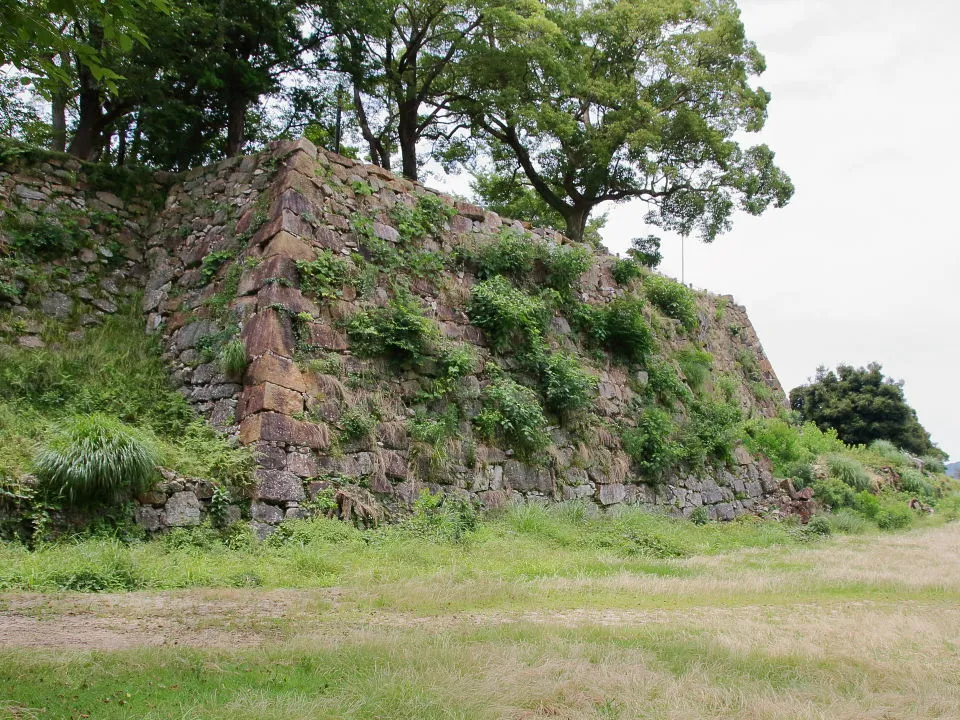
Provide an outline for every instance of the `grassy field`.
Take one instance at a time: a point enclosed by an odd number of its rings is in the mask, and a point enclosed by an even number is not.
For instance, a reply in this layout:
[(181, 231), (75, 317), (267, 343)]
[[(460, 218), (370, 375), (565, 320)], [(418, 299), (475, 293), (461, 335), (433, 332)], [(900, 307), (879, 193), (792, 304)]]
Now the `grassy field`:
[[(339, 532), (321, 523), (282, 545), (258, 551), (261, 588), (200, 588), (93, 594), (9, 591), (0, 596), (0, 716), (19, 718), (543, 718), (960, 718), (960, 524), (934, 524), (904, 533), (884, 533), (862, 526), (863, 534), (814, 539), (788, 527), (747, 522), (698, 528), (639, 513), (605, 523), (611, 541), (603, 546), (589, 517), (563, 521), (533, 510), (483, 524), (466, 542), (402, 537), (400, 530), (378, 542), (349, 531), (321, 542), (317, 534)], [(154, 544), (112, 549), (115, 554), (139, 552), (147, 587), (222, 585), (249, 550), (216, 550)], [(0, 564), (9, 579), (29, 563), (8, 548)], [(50, 575), (78, 564), (62, 554), (45, 558)], [(43, 553), (32, 554), (34, 586), (44, 588)], [(110, 541), (77, 543), (74, 552), (104, 552)], [(296, 571), (304, 578), (299, 589), (285, 586)]]

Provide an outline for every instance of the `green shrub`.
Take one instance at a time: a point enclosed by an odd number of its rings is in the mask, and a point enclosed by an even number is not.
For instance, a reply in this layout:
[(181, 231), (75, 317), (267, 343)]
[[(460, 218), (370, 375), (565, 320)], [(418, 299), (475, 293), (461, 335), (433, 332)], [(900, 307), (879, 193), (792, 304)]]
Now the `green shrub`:
[(843, 509), (839, 509), (830, 513), (826, 518), (835, 534), (862, 534), (871, 529), (870, 523), (861, 516), (849, 510)]
[(710, 377), (713, 359), (712, 355), (705, 351), (694, 348), (685, 348), (677, 353), (675, 357), (686, 379), (687, 383), (692, 390), (698, 391), (702, 389)]
[(482, 279), (491, 278), (499, 275), (511, 277), (517, 280), (527, 279), (533, 271), (536, 260), (544, 256), (544, 246), (528, 233), (511, 228), (503, 228), (494, 241), (472, 249), (464, 248), (459, 249), (458, 254), (462, 259), (476, 265), (477, 276)]
[(824, 537), (832, 534), (833, 528), (828, 518), (823, 516), (817, 516), (810, 520), (805, 527), (805, 532), (810, 535)]
[(601, 340), (604, 347), (616, 357), (628, 363), (642, 364), (653, 351), (655, 346), (654, 337), (649, 325), (642, 313), (643, 302), (637, 298), (624, 296), (616, 299), (604, 306), (591, 319), (594, 324), (592, 331), (594, 337)]
[(357, 406), (351, 406), (340, 416), (340, 424), (342, 428), (342, 438), (347, 441), (369, 440), (372, 436), (377, 423), (376, 416), (365, 408)]
[(738, 438), (739, 425), (742, 419), (741, 411), (738, 407), (712, 399), (705, 399), (695, 402), (689, 410), (689, 418), (682, 428), (677, 440), (682, 449), (681, 455), (682, 463), (691, 468), (698, 468), (708, 463), (728, 463), (732, 461), (732, 454)]
[(879, 510), (874, 519), (880, 529), (887, 530), (901, 529), (910, 526), (914, 519), (914, 514), (907, 506), (900, 504), (892, 504), (886, 506)]
[(906, 458), (902, 451), (891, 442), (887, 440), (880, 439), (872, 442), (869, 446), (869, 450), (878, 455), (894, 466), (901, 466), (905, 463)]
[(413, 513), (404, 523), (404, 528), (421, 537), (450, 542), (460, 542), (469, 533), (476, 529), (479, 523), (479, 514), (475, 505), (465, 498), (453, 495), (434, 494), (424, 488), (413, 504)]
[(422, 309), (417, 301), (410, 296), (402, 295), (392, 299), (386, 307), (361, 311), (352, 317), (346, 326), (355, 354), (361, 357), (385, 356), (400, 364), (417, 364), (427, 357), (439, 339), (439, 330), (434, 322), (423, 315)]
[(551, 248), (546, 254), (543, 260), (547, 270), (546, 282), (548, 286), (560, 293), (562, 297), (571, 298), (573, 288), (583, 273), (590, 269), (593, 259), (593, 254), (585, 248), (578, 246), (560, 245)]
[(625, 259), (619, 258), (614, 263), (611, 271), (613, 278), (618, 285), (623, 286), (628, 286), (634, 280), (643, 276), (647, 273), (641, 264), (631, 259)]
[(483, 407), (480, 413), (474, 418), (474, 422), (482, 435), (489, 439), (500, 437), (521, 454), (528, 456), (545, 447), (551, 441), (547, 429), (547, 422), (535, 392), (506, 377), (499, 377), (485, 388), (482, 395)]
[(850, 457), (838, 454), (830, 454), (826, 458), (830, 476), (840, 480), (856, 490), (869, 490), (873, 488), (873, 483), (870, 477), (859, 462)]
[(311, 261), (297, 260), (296, 265), (300, 277), (301, 287), (304, 293), (323, 300), (341, 297), (343, 285), (347, 283), (351, 273), (351, 266), (347, 261), (337, 256), (327, 248), (318, 252), (316, 258)]
[(36, 474), (44, 489), (55, 497), (61, 497), (71, 504), (98, 502), (113, 503), (148, 489), (156, 477), (157, 455), (153, 447), (141, 434), (112, 417), (94, 414), (74, 417), (62, 423), (46, 446), (40, 450), (35, 461)]
[(694, 524), (700, 526), (705, 525), (710, 521), (709, 513), (706, 507), (702, 506), (697, 507), (691, 512), (690, 519)]
[(644, 281), (643, 287), (646, 297), (666, 315), (681, 322), (682, 326), (688, 331), (696, 328), (699, 323), (696, 304), (696, 296), (693, 291), (681, 284), (661, 276), (653, 275)]
[(813, 465), (806, 462), (799, 461), (788, 464), (784, 475), (794, 481), (795, 487), (799, 489), (811, 486), (815, 479)]
[(877, 517), (881, 510), (881, 503), (877, 496), (867, 491), (862, 491), (855, 494), (853, 501), (853, 508), (866, 517), (873, 519)]
[(655, 478), (674, 466), (681, 456), (682, 450), (672, 439), (676, 428), (672, 418), (666, 411), (655, 407), (647, 407), (639, 417), (635, 428), (626, 428), (621, 434), (624, 449), (644, 475)]
[(551, 316), (549, 305), (541, 298), (533, 297), (514, 287), (503, 276), (497, 276), (474, 285), (468, 312), (471, 321), (485, 332), (492, 348), (498, 352), (511, 348), (518, 350), (533, 348), (544, 333)]
[(235, 339), (225, 344), (221, 349), (219, 357), (219, 366), (224, 375), (230, 379), (237, 380), (242, 378), (247, 366), (246, 348), (244, 342), (238, 338)]
[(208, 283), (217, 273), (218, 271), (226, 262), (234, 257), (233, 251), (217, 251), (209, 253), (202, 259), (200, 272), (204, 284)]
[(854, 490), (847, 484), (835, 478), (818, 479), (812, 483), (814, 494), (814, 498), (834, 509), (842, 507), (849, 507), (853, 505), (855, 494)]
[(5, 226), (13, 249), (22, 253), (47, 259), (68, 256), (88, 242), (88, 233), (80, 227), (75, 218), (65, 217), (54, 220), (42, 217), (34, 221), (24, 222), (17, 218), (8, 216)]
[(647, 362), (646, 368), (647, 376), (647, 385), (645, 389), (647, 396), (655, 398), (664, 405), (671, 408), (678, 402), (685, 403), (691, 398), (691, 393), (689, 388), (680, 378), (673, 364), (659, 359), (652, 359)]
[(763, 454), (772, 461), (775, 472), (782, 476), (789, 476), (789, 468), (795, 463), (812, 463), (820, 454), (841, 452), (846, 449), (833, 430), (823, 432), (812, 423), (806, 423), (800, 426), (793, 425), (781, 418), (753, 419), (743, 425), (742, 438), (746, 447), (754, 454)]
[(389, 213), (401, 238), (401, 243), (406, 244), (432, 237), (438, 237), (448, 220), (456, 214), (455, 210), (437, 195), (426, 193), (417, 194), (415, 205), (411, 206), (399, 201), (391, 207)]
[(545, 352), (540, 355), (537, 363), (540, 373), (543, 392), (547, 407), (555, 413), (569, 413), (586, 408), (591, 404), (596, 387), (596, 379), (584, 370), (575, 356), (564, 352)]

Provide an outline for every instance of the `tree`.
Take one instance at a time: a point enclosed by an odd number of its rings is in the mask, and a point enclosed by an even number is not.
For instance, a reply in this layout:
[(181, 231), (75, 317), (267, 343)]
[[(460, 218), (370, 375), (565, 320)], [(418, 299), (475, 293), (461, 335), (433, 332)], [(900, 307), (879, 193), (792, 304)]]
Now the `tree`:
[(785, 206), (794, 192), (790, 180), (774, 163), (774, 153), (765, 145), (743, 148), (734, 138), (740, 131), (758, 132), (764, 125), (770, 94), (749, 82), (764, 70), (764, 59), (746, 36), (733, 0), (605, 0), (584, 4), (571, 0), (550, 0), (523, 14), (486, 13), (481, 31), (475, 34), (461, 64), (461, 83), (452, 106), (467, 118), (474, 132), (512, 151), (514, 165), (522, 171), (522, 181), (563, 217), (568, 236), (579, 240), (596, 205), (639, 198), (650, 205), (649, 223), (685, 234), (696, 231), (707, 243), (729, 228), (731, 215), (737, 207), (756, 216), (770, 206)]
[[(403, 175), (416, 181), (419, 171), (417, 144), (432, 133), (449, 134), (452, 130), (441, 130), (448, 107), (448, 88), (452, 80), (451, 73), (456, 66), (468, 41), (479, 28), (482, 14), (480, 4), (463, 0), (359, 0), (351, 3), (331, 2), (324, 8), (339, 39), (337, 51), (338, 67), (351, 79), (356, 117), (373, 162), (390, 169), (392, 148), (399, 147)], [(379, 129), (374, 121), (379, 114)], [(378, 112), (369, 112), (371, 104)]]
[(889, 440), (903, 449), (918, 455), (932, 455), (946, 457), (931, 441), (929, 434), (919, 422), (915, 410), (907, 404), (903, 394), (903, 382), (885, 378), (880, 363), (873, 363), (864, 368), (857, 369), (848, 365), (839, 365), (836, 371), (819, 368), (813, 381), (790, 391), (791, 407), (800, 414), (802, 421), (812, 421), (823, 430), (834, 428), (841, 440), (849, 444), (868, 444), (877, 439)]

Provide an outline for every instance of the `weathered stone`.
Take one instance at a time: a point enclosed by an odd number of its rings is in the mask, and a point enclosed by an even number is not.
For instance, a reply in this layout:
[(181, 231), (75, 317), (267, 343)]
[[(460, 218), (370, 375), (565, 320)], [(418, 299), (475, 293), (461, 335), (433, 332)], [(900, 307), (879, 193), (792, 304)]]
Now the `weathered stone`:
[(280, 256), (290, 258), (294, 260), (313, 261), (316, 257), (316, 251), (305, 241), (286, 231), (280, 231), (270, 240), (265, 249), (263, 255), (264, 259), (276, 256)]
[(545, 493), (552, 493), (554, 489), (554, 483), (551, 471), (547, 468), (527, 465), (515, 460), (509, 460), (504, 464), (503, 477), (505, 488), (522, 491), (537, 491)]
[(478, 493), (479, 499), (483, 506), (492, 509), (497, 509), (505, 507), (508, 503), (509, 497), (508, 492), (501, 490), (491, 490)]
[(255, 472), (257, 497), (261, 500), (276, 503), (285, 502), (300, 502), (306, 498), (301, 479), (292, 473), (285, 471), (260, 469)]
[(33, 349), (37, 349), (44, 348), (46, 345), (40, 337), (36, 336), (22, 336), (17, 338), (17, 343), (22, 347)]
[(327, 449), (329, 445), (329, 434), (326, 426), (300, 421), (275, 412), (263, 412), (245, 417), (239, 428), (241, 443), (250, 444), (259, 440), (284, 442), (291, 445), (309, 447), (313, 449)]
[(285, 469), (286, 465), (287, 453), (281, 448), (264, 443), (257, 443), (254, 447), (254, 453), (258, 464), (261, 468), (266, 469), (280, 470)]
[(256, 293), (267, 285), (276, 283), (282, 286), (287, 283), (292, 284), (298, 280), (298, 274), (294, 260), (288, 257), (278, 255), (263, 260), (254, 267), (245, 269), (241, 276), (238, 287), (238, 295), (246, 295)]
[(200, 339), (206, 336), (218, 333), (220, 329), (216, 323), (210, 320), (200, 320), (184, 326), (175, 332), (172, 339), (172, 346), (175, 351), (179, 352), (189, 348), (194, 348)]
[(299, 392), (307, 392), (307, 387), (302, 374), (297, 366), (290, 358), (281, 356), (269, 352), (251, 361), (247, 369), (245, 379), (246, 384), (270, 383)]
[(142, 527), (148, 532), (154, 532), (160, 529), (161, 525), (161, 512), (148, 505), (146, 506), (139, 506), (135, 508), (134, 513), (135, 522)]
[(262, 384), (244, 387), (238, 408), (238, 416), (240, 420), (253, 413), (260, 412), (264, 410), (278, 412), (287, 415), (294, 415), (303, 412), (303, 399), (301, 393), (268, 382)]
[(349, 344), (345, 336), (328, 325), (324, 323), (308, 323), (306, 326), (308, 333), (308, 342), (312, 347), (329, 350), (343, 351), (349, 348)]
[(163, 518), (166, 525), (173, 527), (178, 527), (198, 525), (201, 517), (200, 502), (192, 491), (181, 490), (172, 494), (165, 504)]
[(381, 455), (384, 465), (384, 471), (387, 477), (401, 480), (405, 480), (410, 476), (405, 457), (400, 452), (389, 450), (384, 450)]
[(398, 450), (405, 450), (409, 448), (410, 440), (407, 428), (407, 424), (403, 422), (388, 422), (380, 424), (377, 428), (377, 436), (379, 440), (386, 448)]
[(261, 310), (278, 305), (283, 307), (291, 313), (307, 313), (315, 317), (320, 313), (317, 305), (303, 295), (299, 289), (280, 284), (274, 283), (262, 287), (257, 295), (257, 307)]
[(65, 319), (71, 314), (74, 304), (70, 297), (61, 292), (55, 291), (41, 297), (40, 306), (44, 314), (59, 319)]
[(251, 518), (256, 521), (273, 525), (281, 522), (284, 518), (284, 511), (274, 505), (259, 501), (254, 501), (251, 506)]
[(472, 220), (483, 221), (485, 217), (485, 210), (479, 206), (468, 203), (464, 201), (457, 201), (454, 205), (455, 209), (459, 215)]
[(269, 352), (285, 357), (289, 357), (293, 355), (294, 340), (290, 319), (273, 310), (267, 309), (256, 313), (245, 325), (240, 335), (245, 345), (248, 359), (252, 359)]
[(318, 466), (315, 457), (311, 454), (292, 452), (286, 456), (286, 469), (290, 472), (302, 478), (314, 477), (319, 474)]
[(626, 487), (621, 483), (614, 483), (612, 484), (600, 485), (597, 492), (598, 499), (604, 505), (610, 505), (623, 502), (626, 496)]
[(141, 494), (137, 496), (137, 502), (143, 505), (150, 505), (161, 506), (166, 502), (167, 498), (166, 493), (156, 490), (152, 490)]
[(106, 313), (111, 314), (117, 311), (118, 307), (116, 303), (106, 298), (99, 298), (93, 300), (91, 304), (98, 309)]

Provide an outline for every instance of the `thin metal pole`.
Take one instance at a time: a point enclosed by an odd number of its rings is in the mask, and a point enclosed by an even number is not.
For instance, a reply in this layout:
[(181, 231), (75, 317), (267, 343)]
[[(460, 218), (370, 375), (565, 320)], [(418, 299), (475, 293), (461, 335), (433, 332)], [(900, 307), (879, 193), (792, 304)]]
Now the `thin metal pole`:
[(682, 284), (685, 284), (685, 236), (681, 236), (681, 280)]
[(342, 85), (338, 84), (337, 91), (337, 104), (336, 117), (335, 140), (335, 146), (334, 151), (336, 154), (340, 154), (341, 144), (342, 122), (342, 108), (343, 104), (342, 95)]

